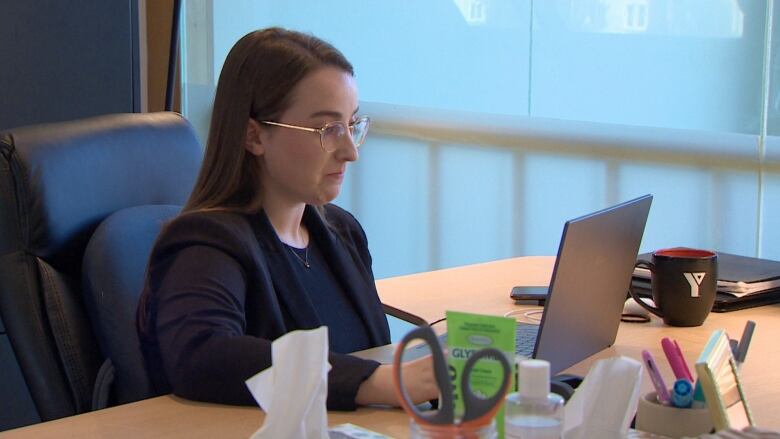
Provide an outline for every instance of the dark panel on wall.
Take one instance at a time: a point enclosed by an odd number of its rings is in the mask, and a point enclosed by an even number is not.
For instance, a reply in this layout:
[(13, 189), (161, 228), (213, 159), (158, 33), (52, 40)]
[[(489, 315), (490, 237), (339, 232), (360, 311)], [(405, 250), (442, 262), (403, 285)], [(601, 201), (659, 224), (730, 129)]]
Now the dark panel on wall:
[(80, 0), (76, 2), (57, 0), (0, 0), (0, 91), (0, 129), (32, 124), (66, 120), (109, 113), (138, 111), (140, 102), (138, 88), (138, 13), (137, 0)]

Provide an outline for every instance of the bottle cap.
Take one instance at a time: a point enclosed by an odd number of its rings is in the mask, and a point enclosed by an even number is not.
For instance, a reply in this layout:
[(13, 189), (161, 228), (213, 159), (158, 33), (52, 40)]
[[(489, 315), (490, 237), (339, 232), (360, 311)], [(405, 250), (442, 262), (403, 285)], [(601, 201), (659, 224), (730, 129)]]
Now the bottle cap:
[(518, 362), (518, 392), (522, 397), (537, 398), (546, 398), (550, 391), (550, 363), (544, 360), (528, 359), (524, 359)]

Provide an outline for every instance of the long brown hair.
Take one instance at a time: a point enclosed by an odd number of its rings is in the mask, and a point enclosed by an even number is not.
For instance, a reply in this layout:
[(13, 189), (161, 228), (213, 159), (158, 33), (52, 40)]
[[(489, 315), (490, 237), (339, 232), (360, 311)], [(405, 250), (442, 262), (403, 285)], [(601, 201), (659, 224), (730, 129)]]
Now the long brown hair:
[(314, 36), (279, 28), (269, 28), (252, 32), (241, 38), (230, 51), (223, 66), (216, 91), (205, 155), (195, 186), (184, 208), (184, 212), (219, 209), (249, 212), (258, 210), (261, 206), (259, 195), (260, 184), (258, 162), (244, 149), (248, 119), (263, 120), (273, 120), (289, 107), (292, 90), (303, 78), (316, 69), (325, 66), (335, 66), (354, 76), (353, 68), (341, 52), (328, 43)]

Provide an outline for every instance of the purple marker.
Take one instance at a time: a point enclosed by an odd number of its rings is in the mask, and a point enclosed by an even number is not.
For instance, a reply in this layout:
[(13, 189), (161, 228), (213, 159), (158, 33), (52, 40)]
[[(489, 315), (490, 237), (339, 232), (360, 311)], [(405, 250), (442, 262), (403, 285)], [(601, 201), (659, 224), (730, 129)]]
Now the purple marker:
[(670, 395), (663, 379), (658, 369), (654, 358), (650, 352), (643, 349), (642, 354), (643, 361), (653, 384), (656, 390), (657, 400), (662, 404), (670, 404)]

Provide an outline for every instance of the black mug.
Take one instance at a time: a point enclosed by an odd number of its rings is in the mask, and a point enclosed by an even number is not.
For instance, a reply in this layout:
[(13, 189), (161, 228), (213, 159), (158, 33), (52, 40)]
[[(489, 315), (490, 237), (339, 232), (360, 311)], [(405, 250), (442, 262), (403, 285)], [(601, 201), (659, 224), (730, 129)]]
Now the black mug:
[(651, 285), (652, 297), (656, 307), (652, 307), (640, 299), (631, 287), (628, 291), (634, 300), (650, 312), (662, 318), (666, 325), (688, 327), (699, 326), (703, 323), (713, 306), (717, 290), (717, 254), (711, 251), (686, 248), (671, 248), (654, 251), (651, 261), (639, 260), (635, 266), (651, 270)]

